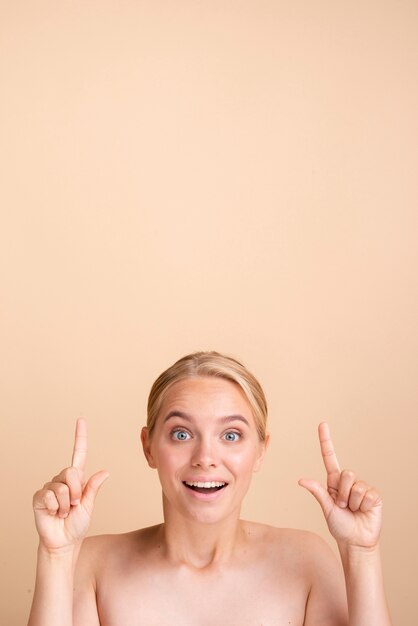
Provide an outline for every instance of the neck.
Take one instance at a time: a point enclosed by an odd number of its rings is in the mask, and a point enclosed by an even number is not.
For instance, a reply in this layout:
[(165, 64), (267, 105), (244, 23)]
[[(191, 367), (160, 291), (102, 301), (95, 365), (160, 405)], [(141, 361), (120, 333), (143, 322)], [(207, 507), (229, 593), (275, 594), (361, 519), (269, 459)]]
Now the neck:
[(228, 561), (233, 557), (238, 545), (244, 540), (244, 533), (241, 522), (238, 516), (234, 515), (215, 523), (206, 523), (183, 517), (177, 512), (172, 510), (163, 497), (164, 517), (165, 521), (161, 528), (161, 540), (165, 549), (167, 559), (173, 563), (180, 564), (197, 569), (207, 569)]

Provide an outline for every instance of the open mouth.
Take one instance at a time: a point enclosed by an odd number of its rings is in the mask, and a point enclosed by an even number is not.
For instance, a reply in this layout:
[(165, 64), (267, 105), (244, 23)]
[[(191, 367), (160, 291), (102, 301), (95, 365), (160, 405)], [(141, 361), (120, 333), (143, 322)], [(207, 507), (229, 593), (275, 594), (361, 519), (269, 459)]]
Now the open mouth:
[(227, 486), (227, 483), (223, 482), (214, 481), (210, 482), (193, 482), (183, 481), (183, 484), (190, 489), (199, 493), (206, 494), (213, 493), (219, 491)]

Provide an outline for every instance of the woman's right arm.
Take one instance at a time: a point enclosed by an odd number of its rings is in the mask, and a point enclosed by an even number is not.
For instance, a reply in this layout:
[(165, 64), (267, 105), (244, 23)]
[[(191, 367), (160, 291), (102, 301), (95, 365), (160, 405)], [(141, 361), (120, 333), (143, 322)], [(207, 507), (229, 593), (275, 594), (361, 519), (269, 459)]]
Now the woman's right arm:
[[(74, 447), (71, 467), (63, 470), (34, 495), (33, 504), (36, 526), (39, 536), (38, 556), (34, 597), (29, 619), (28, 626), (73, 626), (73, 603), (74, 573), (81, 546), (89, 527), (95, 499), (99, 489), (109, 474), (103, 470), (90, 477), (88, 481), (84, 482), (84, 473), (87, 451), (87, 433), (85, 420), (79, 419), (77, 423)], [(86, 611), (93, 616), (84, 626), (100, 626), (95, 606), (92, 611)]]

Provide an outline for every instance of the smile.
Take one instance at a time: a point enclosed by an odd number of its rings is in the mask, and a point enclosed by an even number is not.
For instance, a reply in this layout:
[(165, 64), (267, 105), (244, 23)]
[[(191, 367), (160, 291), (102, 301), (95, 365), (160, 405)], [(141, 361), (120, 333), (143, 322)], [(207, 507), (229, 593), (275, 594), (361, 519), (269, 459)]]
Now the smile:
[(203, 482), (195, 482), (183, 481), (183, 484), (190, 489), (196, 492), (203, 494), (208, 494), (215, 493), (220, 490), (224, 488), (228, 483), (219, 481)]

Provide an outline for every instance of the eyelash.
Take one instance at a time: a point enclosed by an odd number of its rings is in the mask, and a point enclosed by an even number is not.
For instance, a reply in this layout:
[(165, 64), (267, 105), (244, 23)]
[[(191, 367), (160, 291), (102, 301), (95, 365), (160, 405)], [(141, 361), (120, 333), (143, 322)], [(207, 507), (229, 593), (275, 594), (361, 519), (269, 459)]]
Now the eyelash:
[[(172, 439), (178, 441), (187, 441), (192, 436), (185, 429), (181, 428), (177, 428), (172, 430), (170, 434)], [(227, 441), (229, 441), (233, 443), (240, 440), (242, 438), (242, 434), (236, 431), (227, 431), (227, 432), (223, 434), (223, 438)], [(180, 433), (183, 433), (187, 435), (187, 437), (182, 439), (177, 438), (176, 435)], [(227, 435), (233, 435), (236, 437), (232, 440), (230, 439), (226, 439)]]
[[(173, 429), (170, 434), (171, 434), (171, 438), (178, 441), (184, 441), (189, 440), (187, 439), (191, 437), (190, 435), (186, 430), (181, 428), (176, 428), (178, 429)], [(175, 435), (179, 433), (183, 433), (188, 435), (188, 437), (184, 439), (178, 439)]]
[[(224, 432), (223, 438), (227, 441), (235, 442), (240, 440), (242, 437), (241, 433), (240, 433), (236, 431), (229, 431), (225, 433)], [(227, 435), (234, 435), (236, 438), (232, 440), (226, 438)]]

